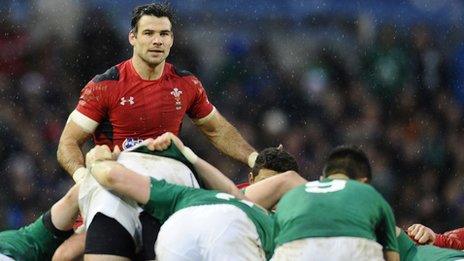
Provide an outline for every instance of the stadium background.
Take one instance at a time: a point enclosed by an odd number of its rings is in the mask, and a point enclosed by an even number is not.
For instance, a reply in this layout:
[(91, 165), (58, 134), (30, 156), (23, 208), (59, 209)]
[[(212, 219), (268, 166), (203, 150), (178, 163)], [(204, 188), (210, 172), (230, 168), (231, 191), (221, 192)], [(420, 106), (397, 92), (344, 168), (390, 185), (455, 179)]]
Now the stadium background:
[[(175, 42), (169, 61), (198, 75), (203, 82), (211, 101), (236, 126), (249, 142), (258, 149), (282, 143), (286, 149), (296, 156), (303, 176), (316, 179), (321, 172), (323, 156), (335, 145), (346, 143), (362, 145), (371, 159), (375, 176), (373, 182), (394, 208), (397, 222), (402, 227), (419, 221), (439, 231), (462, 226), (464, 215), (464, 131), (463, 111), (464, 101), (464, 2), (457, 0), (395, 0), (373, 1), (317, 0), (313, 1), (180, 0), (171, 2), (179, 15), (175, 27)], [(63, 194), (72, 181), (59, 166), (56, 159), (57, 144), (68, 115), (76, 105), (80, 89), (95, 75), (130, 56), (131, 48), (127, 41), (130, 13), (133, 7), (147, 2), (96, 0), (87, 1), (33, 0), (4, 1), (0, 7), (0, 229), (15, 228), (31, 221)], [(184, 141), (202, 156), (217, 166), (238, 183), (246, 179), (247, 169), (218, 154), (187, 119), (184, 124), (182, 134)]]

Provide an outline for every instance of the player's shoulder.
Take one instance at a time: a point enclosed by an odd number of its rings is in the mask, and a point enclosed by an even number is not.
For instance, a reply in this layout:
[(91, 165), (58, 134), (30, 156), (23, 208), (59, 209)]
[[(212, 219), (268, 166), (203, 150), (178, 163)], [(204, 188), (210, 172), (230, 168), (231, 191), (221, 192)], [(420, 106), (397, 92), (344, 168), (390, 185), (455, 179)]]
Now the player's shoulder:
[(358, 181), (350, 180), (350, 183), (353, 188), (354, 186), (354, 192), (358, 195), (362, 195), (367, 199), (373, 202), (382, 203), (386, 202), (386, 201), (383, 196), (376, 188), (369, 184), (360, 182)]
[(118, 66), (113, 66), (104, 72), (104, 73), (96, 75), (92, 80), (93, 83), (99, 83), (105, 81), (118, 81), (119, 79), (120, 74), (119, 73), (119, 69), (116, 67)]
[(167, 68), (169, 73), (169, 77), (179, 85), (185, 89), (183, 90), (199, 91), (203, 91), (203, 87), (201, 81), (192, 73), (186, 70), (182, 69), (180, 69), (171, 64), (167, 64)]
[(166, 63), (169, 71), (170, 71), (171, 75), (175, 76), (173, 77), (178, 77), (182, 78), (187, 77), (195, 77), (195, 75), (189, 71), (182, 68), (180, 68), (172, 64), (168, 63)]
[(348, 180), (348, 182), (349, 186), (353, 187), (356, 191), (362, 191), (366, 193), (378, 195), (380, 195), (379, 193), (372, 185), (354, 180)]
[(171, 64), (167, 63), (167, 69), (171, 78), (181, 83), (191, 86), (201, 86), (201, 82), (200, 81), (194, 74), (189, 71), (175, 66)]
[(96, 75), (92, 80), (93, 83), (99, 83), (105, 81), (112, 81), (116, 82), (120, 80), (121, 74), (123, 74), (125, 69), (127, 66), (128, 60), (125, 61), (120, 63), (116, 65), (111, 67), (103, 73), (101, 74)]

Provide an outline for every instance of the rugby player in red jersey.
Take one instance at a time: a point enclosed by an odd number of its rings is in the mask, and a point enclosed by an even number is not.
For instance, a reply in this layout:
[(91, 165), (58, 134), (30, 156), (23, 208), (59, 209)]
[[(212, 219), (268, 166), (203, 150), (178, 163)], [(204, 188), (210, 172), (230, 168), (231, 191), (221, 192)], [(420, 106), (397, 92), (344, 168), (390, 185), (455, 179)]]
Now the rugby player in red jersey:
[[(110, 68), (104, 73), (96, 76), (83, 88), (77, 107), (70, 115), (59, 142), (57, 157), (62, 166), (77, 182), (85, 176), (84, 159), (81, 149), (82, 144), (93, 135), (94, 142), (99, 145), (107, 145), (111, 148), (118, 146), (124, 149), (130, 148), (146, 138), (154, 138), (168, 131), (178, 135), (181, 127), (182, 119), (187, 114), (215, 147), (225, 154), (252, 167), (258, 153), (242, 138), (239, 133), (211, 104), (199, 79), (186, 71), (178, 69), (166, 62), (174, 40), (172, 23), (174, 15), (167, 4), (149, 4), (134, 8), (128, 40), (133, 47), (132, 58)], [(123, 247), (132, 244), (131, 234), (124, 230), (116, 220), (99, 213), (95, 218), (87, 222), (97, 222), (93, 227), (105, 232), (113, 232), (113, 238), (122, 238), (121, 242), (112, 244), (113, 248), (92, 243), (87, 234), (86, 252), (100, 254), (130, 257), (128, 253), (136, 247)], [(92, 236), (97, 242), (98, 238)]]

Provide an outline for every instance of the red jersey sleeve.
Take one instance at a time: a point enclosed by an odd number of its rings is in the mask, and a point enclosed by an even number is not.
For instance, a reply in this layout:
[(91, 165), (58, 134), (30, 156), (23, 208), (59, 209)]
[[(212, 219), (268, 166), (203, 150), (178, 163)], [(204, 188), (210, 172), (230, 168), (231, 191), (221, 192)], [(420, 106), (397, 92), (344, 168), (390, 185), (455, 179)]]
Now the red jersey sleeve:
[(461, 228), (446, 232), (443, 234), (436, 234), (436, 238), (434, 244), (436, 246), (444, 248), (450, 248), (458, 250), (464, 250), (464, 228)]
[(99, 83), (95, 83), (91, 81), (82, 89), (78, 104), (77, 105), (76, 110), (95, 121), (99, 123), (102, 121), (106, 114), (107, 110), (106, 94), (107, 90), (107, 86)]
[(248, 187), (250, 185), (249, 182), (245, 182), (238, 184), (235, 186), (239, 189), (244, 189)]
[(188, 116), (192, 119), (200, 119), (207, 116), (212, 112), (214, 108), (213, 106), (209, 101), (205, 90), (203, 87), (201, 82), (195, 77), (192, 77), (188, 80), (191, 81), (192, 85), (191, 85), (195, 92), (195, 95), (194, 100), (187, 112)]

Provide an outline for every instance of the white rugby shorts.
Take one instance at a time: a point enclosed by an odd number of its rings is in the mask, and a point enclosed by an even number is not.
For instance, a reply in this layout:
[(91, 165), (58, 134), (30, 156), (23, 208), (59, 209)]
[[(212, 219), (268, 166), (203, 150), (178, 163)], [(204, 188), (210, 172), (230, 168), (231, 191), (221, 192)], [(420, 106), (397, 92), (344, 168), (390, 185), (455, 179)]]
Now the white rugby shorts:
[(312, 238), (308, 238), (292, 241), (279, 246), (275, 250), (271, 261), (303, 261), (310, 260), (333, 261), (355, 260), (360, 261), (379, 261), (384, 260), (382, 249), (382, 246), (377, 242), (363, 238), (349, 237), (316, 237)]
[(156, 244), (155, 249), (157, 260), (164, 261), (173, 261), (188, 260), (195, 261), (199, 260), (208, 261), (232, 261), (265, 260), (265, 254), (261, 246), (261, 242), (255, 226), (245, 213), (237, 207), (227, 204), (218, 204), (216, 205), (206, 205), (190, 207), (180, 210), (173, 214), (163, 225), (160, 230)]

